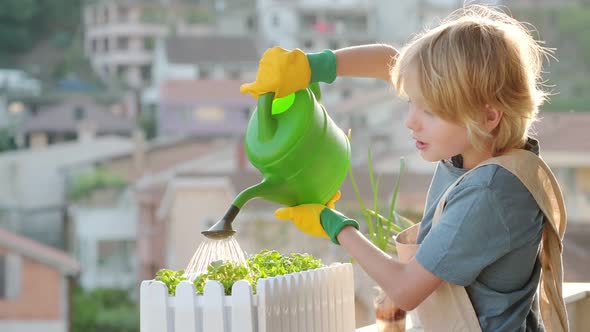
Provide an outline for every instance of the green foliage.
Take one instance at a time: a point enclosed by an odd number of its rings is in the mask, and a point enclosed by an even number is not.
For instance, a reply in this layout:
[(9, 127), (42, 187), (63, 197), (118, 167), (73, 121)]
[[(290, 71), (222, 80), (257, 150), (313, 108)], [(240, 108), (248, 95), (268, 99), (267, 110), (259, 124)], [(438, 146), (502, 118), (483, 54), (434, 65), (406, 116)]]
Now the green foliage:
[(228, 261), (215, 261), (210, 264), (207, 269), (207, 272), (200, 275), (195, 278), (194, 283), (198, 294), (203, 294), (205, 285), (208, 280), (216, 280), (220, 282), (224, 288), (225, 294), (230, 295), (233, 284), (239, 280), (247, 280), (254, 287), (257, 279), (252, 271), (247, 267), (236, 262)]
[(109, 173), (106, 169), (98, 168), (95, 171), (80, 175), (74, 181), (73, 187), (70, 191), (69, 196), (70, 200), (76, 201), (86, 197), (91, 194), (95, 190), (109, 188), (122, 188), (126, 185), (126, 181), (123, 177)]
[(37, 1), (33, 0), (2, 0), (2, 6), (0, 6), (0, 17), (4, 21), (11, 21), (16, 23), (25, 22), (32, 19), (38, 10), (38, 6)]
[(206, 11), (202, 10), (198, 10), (194, 9), (196, 10), (191, 10), (186, 12), (185, 15), (186, 21), (191, 24), (200, 24), (209, 23), (213, 21), (213, 16)]
[[(222, 284), (226, 295), (231, 295), (231, 289), (234, 283), (239, 280), (246, 280), (251, 284), (254, 292), (256, 292), (256, 284), (259, 278), (267, 278), (319, 268), (323, 266), (320, 259), (315, 259), (312, 255), (295, 253), (288, 255), (282, 255), (276, 251), (263, 250), (247, 259), (247, 266), (229, 261), (218, 261), (211, 263), (208, 267), (206, 272), (198, 276), (194, 281), (197, 294), (203, 294), (204, 286), (208, 280), (217, 280)], [(163, 269), (157, 272), (155, 280), (161, 281), (167, 285), (169, 294), (174, 295), (178, 283), (183, 280), (188, 280), (184, 275), (184, 270), (175, 271), (173, 270)]]
[(159, 23), (157, 24), (165, 23), (167, 19), (167, 16), (166, 11), (159, 8), (153, 7), (146, 7), (142, 12), (141, 16), (141, 20), (146, 23)]
[(168, 290), (169, 294), (173, 295), (175, 294), (175, 290), (180, 281), (187, 280), (189, 279), (184, 276), (184, 270), (180, 270), (176, 271), (167, 269), (160, 269), (156, 274), (155, 281), (161, 281), (167, 285)]
[(395, 252), (395, 246), (393, 242), (393, 236), (398, 234), (415, 223), (397, 213), (395, 210), (396, 203), (399, 190), (400, 180), (405, 168), (404, 160), (400, 158), (400, 170), (395, 183), (392, 196), (386, 216), (381, 215), (379, 207), (379, 193), (380, 177), (375, 177), (372, 162), (372, 157), (370, 147), (368, 153), (368, 166), (369, 178), (373, 195), (373, 209), (367, 208), (360, 194), (357, 183), (352, 172), (352, 167), (349, 171), (352, 186), (361, 207), (362, 213), (368, 228), (368, 232), (367, 237), (373, 244), (382, 250), (388, 252)]
[(287, 256), (283, 255), (276, 251), (262, 250), (261, 252), (250, 257), (247, 261), (249, 268), (260, 278), (265, 278), (304, 271), (318, 268), (323, 266), (320, 259), (315, 259), (312, 255), (293, 253)]
[(0, 128), (0, 152), (12, 150), (15, 150), (17, 147), (14, 138), (14, 130), (10, 128)]
[(577, 112), (590, 111), (590, 97), (555, 97), (552, 98), (542, 106), (542, 111), (555, 112)]
[(153, 105), (150, 105), (140, 113), (138, 121), (139, 125), (142, 129), (145, 135), (146, 139), (154, 139), (157, 135), (157, 106)]
[(78, 27), (81, 9), (81, 0), (53, 0), (49, 1), (29, 0), (2, 0), (2, 6), (0, 6), (0, 45), (2, 45), (1, 53), (17, 53), (29, 50), (36, 42), (55, 33), (73, 31)]
[(98, 289), (88, 292), (85, 291), (80, 288), (75, 288), (72, 297), (72, 332), (139, 332), (139, 311), (137, 305), (129, 299), (127, 292), (119, 289)]

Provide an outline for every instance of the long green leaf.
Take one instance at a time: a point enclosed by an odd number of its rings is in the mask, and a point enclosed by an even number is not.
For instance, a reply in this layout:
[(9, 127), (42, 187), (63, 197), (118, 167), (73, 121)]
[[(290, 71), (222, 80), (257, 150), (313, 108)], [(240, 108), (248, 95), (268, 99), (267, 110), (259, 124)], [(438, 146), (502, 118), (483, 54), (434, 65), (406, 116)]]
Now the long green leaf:
[[(353, 189), (361, 207), (363, 211), (366, 209), (365, 205), (363, 201), (359, 190), (355, 179), (353, 173), (352, 168), (352, 164), (350, 168), (349, 166), (349, 175)], [(372, 220), (372, 218), (368, 217), (369, 218), (365, 218), (367, 224), (369, 235), (371, 239), (373, 243), (374, 232), (374, 226)], [(348, 138), (351, 139), (351, 135), (349, 130)]]
[(394, 220), (393, 217), (397, 200), (397, 196), (399, 191), (400, 184), (402, 173), (404, 172), (405, 168), (405, 162), (404, 157), (400, 158), (400, 166), (393, 193), (388, 216), (389, 216), (389, 220)]

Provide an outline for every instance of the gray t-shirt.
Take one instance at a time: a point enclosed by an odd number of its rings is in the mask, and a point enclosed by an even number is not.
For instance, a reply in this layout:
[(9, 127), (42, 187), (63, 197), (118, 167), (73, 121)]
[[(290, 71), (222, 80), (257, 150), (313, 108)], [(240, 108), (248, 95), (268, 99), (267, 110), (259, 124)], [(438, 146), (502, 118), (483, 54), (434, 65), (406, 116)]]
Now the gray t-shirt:
[[(448, 187), (460, 176), (467, 171), (461, 167), (460, 158), (453, 158), (453, 162), (443, 161), (438, 163), (428, 194), (425, 212), (417, 240), (421, 245), (416, 257), (419, 263), (436, 276), (450, 283), (465, 286), (483, 331), (543, 331), (536, 295), (541, 270), (538, 256), (543, 227), (543, 215), (532, 196), (518, 178), (499, 165), (489, 165), (478, 168), (464, 178), (449, 194), (442, 214), (435, 227), (431, 227), (432, 219), (437, 203)], [(527, 148), (536, 153), (538, 149), (537, 141), (529, 140)]]

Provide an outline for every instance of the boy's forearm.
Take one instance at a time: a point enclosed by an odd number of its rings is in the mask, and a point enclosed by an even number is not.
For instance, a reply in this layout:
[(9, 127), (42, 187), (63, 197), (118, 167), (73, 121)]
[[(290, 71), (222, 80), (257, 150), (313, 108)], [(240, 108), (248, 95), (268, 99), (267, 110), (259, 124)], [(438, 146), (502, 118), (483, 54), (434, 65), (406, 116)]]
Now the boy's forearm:
[(400, 262), (396, 259), (386, 254), (376, 247), (357, 230), (352, 227), (345, 227), (337, 236), (338, 240), (342, 246), (374, 281), (379, 285), (392, 300), (395, 303), (404, 310), (412, 310), (431, 294), (442, 282), (442, 280), (433, 275), (422, 267), (414, 258), (406, 264)]
[(334, 51), (337, 61), (337, 76), (342, 77), (355, 77), (378, 78), (390, 82), (391, 80), (390, 72), (398, 53), (394, 47), (384, 44), (371, 44), (344, 48)]
[(360, 232), (351, 227), (345, 227), (337, 237), (341, 245), (363, 269), (390, 297), (395, 303), (402, 307), (404, 300), (403, 288), (407, 281), (404, 277), (404, 269), (405, 265), (394, 258), (384, 253), (367, 240)]

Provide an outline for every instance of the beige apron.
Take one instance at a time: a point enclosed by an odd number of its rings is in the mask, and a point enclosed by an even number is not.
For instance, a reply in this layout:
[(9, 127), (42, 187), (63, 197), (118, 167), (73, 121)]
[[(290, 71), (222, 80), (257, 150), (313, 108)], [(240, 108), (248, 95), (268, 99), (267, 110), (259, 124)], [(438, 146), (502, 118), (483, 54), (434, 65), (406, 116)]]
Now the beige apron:
[[(508, 153), (485, 161), (474, 168), (492, 164), (499, 165), (518, 177), (530, 192), (545, 215), (545, 222), (542, 239), (541, 262), (542, 267), (539, 298), (541, 314), (546, 331), (551, 332), (569, 331), (567, 315), (562, 295), (562, 241), (565, 230), (566, 218), (562, 194), (555, 178), (551, 171), (544, 161), (533, 153), (523, 150), (513, 150)], [(481, 331), (478, 319), (464, 287), (444, 282), (430, 296), (417, 307), (417, 312), (425, 332), (438, 331), (444, 332), (449, 331)], [(407, 263), (415, 256), (419, 246), (416, 241), (420, 225), (417, 224), (399, 234), (396, 240), (396, 245), (400, 261)], [(432, 220), (433, 228), (441, 214), (448, 194), (472, 169), (464, 174), (449, 187), (439, 201)]]

